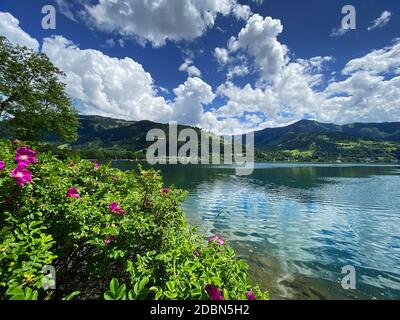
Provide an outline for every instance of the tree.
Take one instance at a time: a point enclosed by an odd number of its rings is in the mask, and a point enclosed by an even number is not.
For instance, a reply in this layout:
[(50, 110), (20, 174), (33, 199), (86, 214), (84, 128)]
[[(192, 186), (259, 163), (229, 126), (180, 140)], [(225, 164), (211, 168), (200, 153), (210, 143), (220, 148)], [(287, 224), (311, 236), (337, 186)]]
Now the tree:
[(21, 46), (11, 44), (5, 37), (0, 36), (0, 129), (9, 133), (11, 131), (14, 137), (25, 140), (37, 140), (46, 136), (55, 135), (60, 141), (76, 141), (78, 124), (77, 113), (65, 92), (65, 84), (59, 80), (66, 75), (52, 64), (46, 55)]

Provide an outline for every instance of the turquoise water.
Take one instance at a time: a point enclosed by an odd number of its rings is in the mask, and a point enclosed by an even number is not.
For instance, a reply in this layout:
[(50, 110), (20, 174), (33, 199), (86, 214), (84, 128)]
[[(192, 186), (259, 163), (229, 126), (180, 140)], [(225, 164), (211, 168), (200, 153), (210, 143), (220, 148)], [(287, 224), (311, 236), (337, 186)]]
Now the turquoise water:
[[(228, 240), (242, 258), (248, 262), (252, 280), (268, 290), (274, 299), (400, 299), (400, 167), (393, 166), (353, 165), (273, 164), (257, 164), (252, 176), (238, 177), (232, 167), (218, 166), (160, 166), (166, 182), (189, 191), (189, 195), (182, 207), (190, 223), (199, 227), (206, 237), (216, 233)], [(342, 266), (353, 265), (356, 271), (356, 290), (343, 290), (341, 280), (346, 275), (341, 273)], [(118, 167), (126, 169), (135, 165), (130, 163), (117, 163)]]

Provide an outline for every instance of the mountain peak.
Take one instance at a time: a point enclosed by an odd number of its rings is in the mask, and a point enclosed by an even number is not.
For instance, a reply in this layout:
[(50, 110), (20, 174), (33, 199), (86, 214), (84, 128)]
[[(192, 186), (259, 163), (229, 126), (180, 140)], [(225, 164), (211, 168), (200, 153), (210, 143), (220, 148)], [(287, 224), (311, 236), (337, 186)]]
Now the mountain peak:
[(301, 120), (300, 120), (294, 123), (295, 124), (303, 124), (316, 123), (320, 123), (315, 120), (307, 119), (303, 119)]

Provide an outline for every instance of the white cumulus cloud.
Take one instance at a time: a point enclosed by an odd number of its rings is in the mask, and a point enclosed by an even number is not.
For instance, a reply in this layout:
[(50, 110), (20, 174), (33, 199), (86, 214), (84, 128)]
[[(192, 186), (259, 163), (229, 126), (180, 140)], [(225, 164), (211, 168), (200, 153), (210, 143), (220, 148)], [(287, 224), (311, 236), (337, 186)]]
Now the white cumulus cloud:
[(25, 46), (36, 51), (40, 50), (39, 49), (39, 44), (37, 40), (33, 38), (19, 27), (19, 20), (7, 12), (0, 12), (0, 34), (6, 37), (11, 43), (19, 45)]
[(277, 38), (283, 30), (283, 27), (280, 20), (269, 17), (264, 18), (257, 14), (255, 14), (249, 18), (245, 27), (240, 32), (237, 38), (231, 38), (228, 45), (229, 51), (235, 51), (239, 49), (247, 50), (254, 58), (260, 69), (264, 79), (269, 80), (273, 78), (286, 65), (288, 51), (287, 47), (279, 42)]
[(228, 49), (222, 48), (217, 47), (216, 49), (215, 47), (215, 52), (214, 54), (217, 60), (220, 64), (225, 64), (227, 63), (229, 58), (229, 54), (227, 50)]
[(211, 103), (214, 99), (215, 95), (210, 85), (209, 85), (199, 78), (195, 77), (189, 77), (187, 81), (176, 88), (174, 90), (176, 97), (172, 104), (173, 112), (173, 120), (177, 121), (184, 124), (188, 124), (197, 126), (201, 126), (204, 121), (204, 113), (203, 106)]
[(249, 72), (249, 70), (247, 66), (245, 65), (236, 65), (229, 68), (227, 75), (228, 80), (229, 79), (233, 79), (234, 77), (239, 76), (239, 77), (247, 75)]
[(195, 66), (194, 65), (192, 60), (190, 59), (185, 59), (185, 62), (179, 67), (179, 71), (187, 72), (189, 77), (195, 76), (196, 77), (201, 77), (201, 71)]
[(124, 1), (102, 0), (95, 4), (85, 4), (84, 9), (88, 20), (91, 25), (103, 31), (117, 33), (124, 36), (130, 37), (134, 37), (142, 42), (149, 41), (155, 46), (161, 46), (165, 44), (167, 40), (177, 41), (184, 40), (192, 40), (202, 35), (210, 28), (214, 26), (217, 16), (222, 15), (226, 16), (231, 14), (237, 18), (246, 20), (250, 16), (251, 12), (249, 7), (241, 5), (235, 0), (128, 0)]
[[(247, 84), (242, 87), (234, 85), (230, 80), (232, 67), (228, 68), (227, 75), (228, 81), (218, 87), (217, 93), (228, 101), (214, 112), (219, 118), (226, 119), (248, 118), (248, 113), (256, 113), (257, 117), (251, 117), (255, 128), (259, 128), (282, 125), (305, 118), (311, 118), (321, 121), (338, 123), (342, 124), (360, 121), (394, 121), (400, 119), (400, 109), (398, 105), (400, 90), (398, 86), (400, 78), (400, 40), (385, 48), (374, 50), (359, 58), (349, 61), (342, 71), (345, 80), (338, 81), (324, 74), (335, 59), (329, 56), (304, 59), (291, 59), (287, 48), (278, 41), (277, 37), (283, 31), (279, 20), (253, 15), (237, 37), (232, 37), (227, 46), (232, 64), (237, 61), (236, 52), (244, 51), (254, 59), (255, 64), (259, 71), (259, 79), (254, 86)], [(258, 118), (260, 123), (254, 124)], [(258, 117), (261, 113), (265, 117)]]
[(368, 71), (371, 73), (383, 73), (388, 71), (392, 71), (400, 74), (400, 41), (396, 41), (393, 45), (380, 49), (374, 50), (362, 57), (354, 59), (348, 62), (345, 67), (343, 71), (344, 74), (350, 74), (360, 70)]
[(79, 101), (84, 107), (84, 112), (89, 114), (93, 113), (103, 115), (108, 115), (133, 120), (141, 120), (146, 119), (156, 121), (160, 121), (169, 116), (171, 110), (163, 98), (156, 96), (156, 90), (151, 75), (145, 71), (141, 65), (130, 58), (120, 59), (110, 57), (97, 50), (83, 50), (61, 36), (44, 39), (42, 51), (49, 57), (54, 64), (66, 73), (67, 93), (74, 99)]

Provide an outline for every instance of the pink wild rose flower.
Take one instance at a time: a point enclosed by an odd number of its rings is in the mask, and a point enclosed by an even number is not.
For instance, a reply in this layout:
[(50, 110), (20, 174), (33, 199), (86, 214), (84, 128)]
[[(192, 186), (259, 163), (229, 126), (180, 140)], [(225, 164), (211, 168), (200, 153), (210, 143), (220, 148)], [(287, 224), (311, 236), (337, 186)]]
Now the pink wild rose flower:
[(111, 211), (117, 215), (121, 216), (126, 214), (126, 212), (121, 208), (117, 202), (112, 202), (109, 206), (110, 211)]
[(250, 291), (246, 293), (246, 296), (248, 300), (257, 300), (257, 298), (255, 296), (253, 291)]
[(15, 160), (16, 160), (19, 166), (26, 167), (30, 165), (31, 164), (35, 164), (37, 161), (36, 157), (37, 153), (37, 152), (33, 150), (26, 146), (24, 146), (17, 149), (16, 152)]
[(208, 243), (215, 242), (220, 246), (223, 246), (225, 243), (225, 241), (220, 237), (216, 235), (212, 237), (211, 237), (208, 242)]
[(17, 166), (15, 170), (11, 170), (11, 174), (12, 176), (15, 180), (19, 187), (20, 185), (21, 187), (27, 183), (31, 183), (32, 181), (32, 173), (23, 166)]
[(74, 198), (79, 199), (80, 197), (79, 192), (78, 194), (77, 188), (73, 187), (72, 187), (68, 189), (66, 196), (68, 198)]
[(16, 151), (17, 154), (24, 155), (24, 154), (30, 156), (30, 157), (34, 157), (39, 153), (36, 151), (31, 149), (27, 146), (21, 146), (23, 147), (19, 147)]
[(0, 171), (4, 169), (5, 165), (5, 162), (4, 161), (0, 161)]
[(210, 299), (216, 301), (220, 301), (224, 300), (224, 296), (223, 296), (221, 291), (214, 286), (212, 285), (207, 285), (205, 288), (206, 291)]

